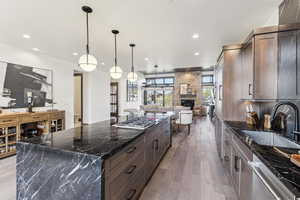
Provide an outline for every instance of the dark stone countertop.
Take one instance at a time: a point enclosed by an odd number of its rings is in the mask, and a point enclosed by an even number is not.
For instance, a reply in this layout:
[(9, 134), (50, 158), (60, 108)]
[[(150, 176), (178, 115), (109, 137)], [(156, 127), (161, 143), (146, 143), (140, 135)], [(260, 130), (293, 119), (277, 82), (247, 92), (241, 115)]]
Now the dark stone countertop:
[[(256, 131), (271, 131), (269, 130), (264, 130), (260, 128), (254, 127), (248, 125), (244, 122), (229, 121), (225, 121), (226, 127), (230, 128), (237, 137), (262, 161), (279, 180), (297, 197), (300, 197), (300, 168), (295, 165), (287, 158), (283, 156), (279, 153), (271, 146), (266, 146), (257, 144), (253, 141), (249, 141), (249, 136), (247, 139), (247, 135), (242, 132), (243, 130)], [(286, 150), (286, 152), (292, 152), (297, 154), (299, 150), (295, 149), (281, 148), (282, 150)]]
[[(74, 128), (55, 133), (51, 133), (45, 136), (36, 137), (20, 141), (17, 143), (27, 143), (45, 146), (51, 149), (80, 153), (88, 154), (98, 156), (104, 159), (118, 152), (123, 148), (145, 133), (145, 130), (123, 129), (114, 127), (110, 125), (110, 120), (105, 121), (83, 126), (84, 127)], [(150, 119), (155, 119), (158, 123), (147, 129), (150, 129), (154, 127), (158, 124), (164, 119), (166, 119), (172, 116), (172, 114), (169, 113), (165, 114), (158, 114), (154, 115), (148, 114), (145, 116)]]

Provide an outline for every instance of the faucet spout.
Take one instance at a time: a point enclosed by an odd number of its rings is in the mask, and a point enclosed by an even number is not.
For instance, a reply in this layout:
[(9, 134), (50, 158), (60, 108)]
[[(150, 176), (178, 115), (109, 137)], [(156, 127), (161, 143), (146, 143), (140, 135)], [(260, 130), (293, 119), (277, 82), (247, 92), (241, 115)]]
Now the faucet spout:
[(294, 110), (295, 114), (294, 131), (293, 134), (294, 132), (294, 138), (298, 140), (296, 141), (299, 141), (300, 132), (299, 115), (299, 111), (298, 107), (294, 103), (288, 102), (281, 102), (277, 104), (276, 104), (273, 109), (272, 114), (272, 120), (274, 120), (276, 116), (278, 110), (281, 106), (286, 105), (290, 106)]

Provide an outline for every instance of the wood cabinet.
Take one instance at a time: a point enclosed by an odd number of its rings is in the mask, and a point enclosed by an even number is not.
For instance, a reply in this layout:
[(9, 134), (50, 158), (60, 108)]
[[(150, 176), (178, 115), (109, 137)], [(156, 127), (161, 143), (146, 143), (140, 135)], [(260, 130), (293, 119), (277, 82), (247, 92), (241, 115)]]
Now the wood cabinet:
[(255, 36), (254, 63), (254, 97), (257, 99), (277, 99), (277, 65), (277, 51), (278, 47), (277, 43), (278, 39), (278, 33), (267, 33), (269, 34), (257, 35)]
[(224, 125), (223, 134), (223, 152), (223, 163), (224, 167), (229, 174), (230, 176), (231, 174), (231, 149), (232, 137), (230, 131)]
[(240, 101), (242, 95), (240, 90), (242, 79), (241, 75), (242, 59), (241, 52), (242, 45), (227, 45), (229, 46), (224, 46), (221, 54), (219, 57), (218, 63), (215, 70), (216, 82), (215, 81), (216, 93), (216, 98), (215, 102), (216, 104), (216, 113), (219, 118), (223, 120), (230, 120), (239, 121), (243, 120), (243, 114), (244, 110), (243, 106), (243, 102)]
[(243, 80), (241, 76), (242, 58), (241, 52), (242, 45), (231, 45), (224, 48), (224, 58), (223, 81), (223, 96), (222, 101), (223, 111), (223, 120), (236, 121), (242, 121), (244, 118), (244, 105), (241, 101), (241, 96), (240, 84)]
[(241, 90), (241, 98), (244, 99), (251, 99), (255, 96), (253, 96), (254, 76), (254, 69), (253, 64), (254, 60), (253, 51), (253, 39), (252, 39), (245, 44), (242, 50), (242, 59), (241, 74), (242, 80), (240, 84)]
[[(0, 158), (8, 157), (8, 156), (16, 154), (16, 142), (21, 139), (24, 139), (24, 131), (22, 127), (27, 124), (31, 124), (34, 123), (42, 130), (43, 134), (47, 134), (51, 132), (54, 132), (65, 129), (65, 111), (51, 111), (47, 112), (23, 113), (0, 114)], [(56, 123), (55, 127), (55, 131), (53, 130), (51, 125), (54, 120), (61, 123)]]
[(223, 146), (223, 142), (222, 127), (222, 120), (217, 117), (215, 119), (215, 138), (217, 149), (217, 151), (221, 159), (223, 159), (223, 150), (222, 152), (223, 147), (221, 146)]
[(216, 115), (220, 118), (222, 118), (223, 110), (222, 106), (223, 92), (223, 75), (224, 59), (223, 54), (222, 54), (218, 61), (218, 63), (215, 70), (215, 109)]
[(244, 44), (242, 51), (242, 65), (241, 76), (244, 79), (240, 82), (241, 84), (241, 94), (242, 99), (249, 100), (270, 100), (277, 99), (277, 93), (278, 61), (277, 63), (278, 55), (277, 57), (278, 49), (278, 33), (267, 33), (254, 35)]
[(157, 165), (158, 165), (164, 154), (170, 146), (171, 142), (171, 140), (170, 121), (169, 120), (159, 124), (159, 126), (152, 129), (147, 130), (146, 143), (147, 141), (147, 151), (145, 152), (146, 162), (146, 166), (145, 177), (146, 181), (148, 181), (152, 175)]
[(292, 31), (280, 32), (278, 36), (278, 70), (279, 74), (278, 81), (278, 99), (300, 99), (300, 31)]
[(157, 125), (146, 130), (146, 133), (138, 138), (131, 144), (126, 147), (120, 152), (104, 161), (105, 184), (105, 200), (137, 200), (146, 184), (151, 177), (156, 168), (171, 144), (171, 134), (170, 119), (165, 119)]

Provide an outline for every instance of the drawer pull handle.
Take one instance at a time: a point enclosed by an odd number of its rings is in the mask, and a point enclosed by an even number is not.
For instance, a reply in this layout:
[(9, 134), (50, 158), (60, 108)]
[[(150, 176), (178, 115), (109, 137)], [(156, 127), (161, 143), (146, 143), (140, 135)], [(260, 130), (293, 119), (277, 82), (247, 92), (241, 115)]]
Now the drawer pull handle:
[(126, 172), (126, 174), (132, 174), (135, 170), (137, 167), (138, 166), (134, 165), (130, 167)]
[(131, 189), (133, 190), (130, 190), (128, 194), (125, 198), (125, 200), (130, 200), (134, 197), (136, 193), (136, 189)]
[(133, 153), (137, 148), (135, 147), (133, 147), (129, 149), (125, 152), (129, 153)]

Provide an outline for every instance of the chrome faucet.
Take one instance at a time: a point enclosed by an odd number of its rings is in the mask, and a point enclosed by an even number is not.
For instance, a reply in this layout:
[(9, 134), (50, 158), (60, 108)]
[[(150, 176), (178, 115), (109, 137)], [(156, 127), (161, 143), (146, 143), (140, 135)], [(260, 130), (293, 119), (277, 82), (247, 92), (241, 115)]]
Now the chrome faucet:
[(275, 119), (277, 112), (279, 108), (280, 107), (284, 105), (287, 105), (294, 109), (295, 114), (294, 129), (293, 133), (294, 135), (294, 139), (298, 141), (299, 141), (300, 132), (299, 117), (299, 111), (298, 107), (294, 103), (288, 102), (281, 102), (277, 104), (273, 107), (272, 116), (271, 118), (273, 122), (274, 118)]

